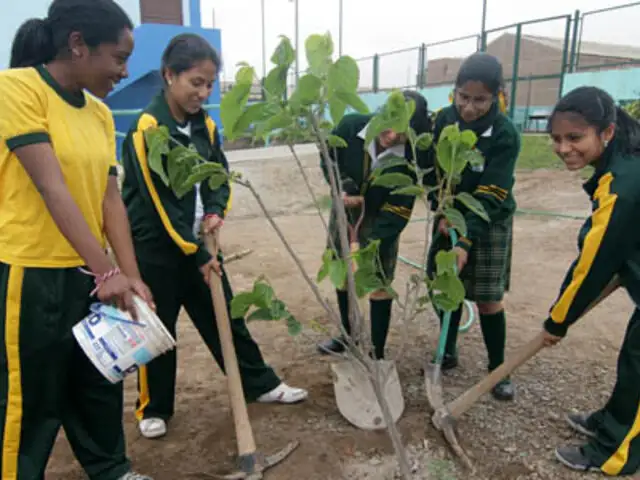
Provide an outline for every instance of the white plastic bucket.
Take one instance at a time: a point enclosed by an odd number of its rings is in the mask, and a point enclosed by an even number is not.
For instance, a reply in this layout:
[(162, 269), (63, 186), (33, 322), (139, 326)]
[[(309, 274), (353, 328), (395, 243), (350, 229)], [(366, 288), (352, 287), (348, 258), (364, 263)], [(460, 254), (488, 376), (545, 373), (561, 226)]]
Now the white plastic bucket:
[(134, 296), (134, 300), (138, 315), (138, 322), (133, 321), (129, 313), (110, 306), (95, 302), (91, 307), (91, 313), (75, 325), (72, 330), (75, 338), (87, 356), (104, 377), (114, 384), (123, 380), (128, 374), (132, 373), (158, 356), (174, 348), (176, 343), (171, 335), (153, 311), (141, 298)]

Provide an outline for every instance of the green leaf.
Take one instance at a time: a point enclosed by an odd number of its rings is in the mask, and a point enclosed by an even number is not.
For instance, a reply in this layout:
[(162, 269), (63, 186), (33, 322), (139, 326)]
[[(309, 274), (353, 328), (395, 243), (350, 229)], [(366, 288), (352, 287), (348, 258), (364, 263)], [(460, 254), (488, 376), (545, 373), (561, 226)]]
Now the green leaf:
[(163, 160), (163, 156), (169, 154), (169, 132), (167, 126), (162, 126), (155, 128), (151, 128), (144, 131), (145, 142), (148, 148), (147, 161), (151, 170), (157, 174), (166, 186), (170, 186), (170, 181), (165, 170)]
[(332, 249), (326, 249), (322, 257), (322, 265), (318, 272), (316, 280), (317, 284), (318, 283), (322, 282), (329, 274), (330, 265), (334, 257), (334, 253), (333, 253)]
[(468, 148), (473, 148), (475, 145), (477, 141), (477, 137), (475, 133), (471, 130), (465, 130), (461, 132), (460, 137), (460, 143), (467, 147)]
[(290, 336), (295, 336), (299, 335), (302, 331), (302, 325), (293, 315), (289, 314), (289, 315), (286, 319), (287, 324), (288, 332)]
[(414, 185), (414, 180), (409, 176), (405, 174), (399, 173), (386, 173), (388, 174), (383, 174), (373, 180), (372, 185), (393, 188), (398, 188), (407, 186)]
[(389, 155), (379, 160), (379, 166), (375, 168), (371, 174), (371, 178), (375, 178), (383, 174), (385, 171), (399, 166), (407, 168), (411, 170), (415, 170), (413, 166), (403, 157)]
[(459, 143), (460, 139), (460, 131), (458, 125), (454, 123), (443, 128), (439, 139), (447, 139), (453, 144)]
[(307, 106), (318, 103), (320, 101), (321, 95), (322, 80), (313, 74), (308, 74), (301, 77), (298, 82), (298, 85), (290, 100), (292, 102), (298, 102), (302, 105)]
[(253, 299), (254, 304), (260, 308), (271, 308), (271, 306), (275, 296), (273, 289), (270, 285), (266, 283), (261, 281), (257, 281), (254, 285), (253, 292)]
[(289, 67), (288, 65), (286, 66), (277, 66), (269, 71), (264, 81), (263, 88), (268, 94), (277, 98), (282, 98), (287, 88), (287, 79)]
[(343, 56), (330, 66), (328, 74), (328, 83), (327, 83), (329, 90), (347, 93), (356, 93), (357, 91), (359, 80), (359, 68), (356, 61), (351, 56)]
[(386, 286), (373, 269), (365, 268), (359, 268), (355, 273), (354, 277), (356, 284), (356, 292), (358, 297), (361, 298), (375, 291), (384, 289)]
[(250, 87), (253, 83), (255, 75), (255, 71), (253, 67), (246, 65), (248, 66), (243, 66), (237, 71), (235, 79), (236, 84), (249, 85)]
[(329, 107), (330, 112), (332, 120), (336, 125), (341, 121), (344, 116), (345, 112), (347, 108), (347, 103), (334, 94), (330, 94), (328, 99)]
[(476, 149), (471, 149), (473, 150), (468, 150), (461, 153), (460, 154), (464, 159), (472, 168), (476, 168), (484, 166), (485, 160), (481, 152)]
[(466, 223), (464, 217), (461, 212), (453, 208), (446, 208), (444, 211), (444, 215), (452, 226), (458, 233), (459, 235), (463, 236), (467, 236), (467, 230)]
[(395, 190), (391, 192), (391, 195), (408, 195), (421, 197), (425, 193), (423, 187), (416, 185), (412, 185), (404, 187)]
[(280, 67), (286, 67), (285, 72), (295, 60), (295, 51), (289, 38), (285, 36), (280, 36), (280, 42), (276, 48), (271, 58), (271, 62)]
[(454, 251), (450, 250), (439, 250), (435, 257), (436, 267), (436, 275), (439, 276), (450, 273), (455, 275), (456, 271), (457, 263), (457, 255)]
[(226, 173), (215, 173), (209, 177), (208, 183), (210, 190), (217, 190), (230, 179)]
[(282, 129), (291, 126), (294, 121), (293, 116), (289, 112), (285, 110), (281, 110), (280, 112), (270, 117), (265, 121), (260, 124), (257, 129), (256, 134), (259, 137), (263, 137), (272, 132), (276, 130)]
[(248, 101), (251, 88), (251, 83), (237, 83), (222, 97), (220, 108), (220, 113), (222, 122), (226, 137), (232, 140), (238, 137), (236, 129), (236, 124), (243, 113), (243, 109)]
[(233, 130), (234, 135), (240, 135), (246, 133), (250, 126), (264, 120), (268, 117), (271, 107), (269, 104), (262, 102), (256, 103), (250, 105), (244, 110), (236, 121)]
[(231, 302), (231, 314), (232, 318), (244, 318), (244, 317), (254, 303), (254, 296), (253, 292), (242, 292), (235, 295)]
[(330, 34), (328, 33), (324, 35), (314, 34), (309, 36), (305, 42), (306, 56), (309, 67), (309, 71), (313, 74), (320, 77), (327, 75), (332, 62), (333, 48), (333, 41)]
[(468, 208), (468, 209), (481, 218), (489, 223), (490, 219), (489, 216), (481, 202), (476, 199), (473, 195), (467, 192), (460, 192), (455, 198)]
[(450, 273), (446, 273), (436, 277), (436, 278), (432, 285), (434, 291), (439, 291), (440, 293), (435, 294), (433, 297), (433, 302), (436, 307), (446, 311), (453, 311), (457, 310), (464, 299), (465, 295), (464, 285), (457, 275)]
[(433, 135), (430, 133), (422, 133), (417, 137), (416, 144), (416, 148), (419, 150), (428, 150), (431, 146), (433, 143)]
[(339, 289), (343, 287), (346, 281), (348, 265), (346, 261), (341, 259), (334, 259), (329, 266), (329, 276), (331, 281), (334, 286)]
[(274, 320), (279, 320), (286, 317), (288, 315), (288, 311), (286, 305), (282, 301), (278, 299), (274, 299), (271, 304), (270, 311), (271, 309), (271, 318)]
[(336, 135), (330, 134), (327, 138), (329, 146), (333, 148), (347, 148), (348, 146), (347, 142), (342, 138)]
[(338, 91), (334, 94), (341, 100), (348, 106), (349, 106), (359, 113), (364, 114), (369, 114), (369, 109), (367, 105), (356, 92), (344, 92)]
[(267, 321), (273, 320), (271, 314), (271, 310), (267, 308), (260, 308), (253, 311), (246, 319), (247, 322), (258, 320)]

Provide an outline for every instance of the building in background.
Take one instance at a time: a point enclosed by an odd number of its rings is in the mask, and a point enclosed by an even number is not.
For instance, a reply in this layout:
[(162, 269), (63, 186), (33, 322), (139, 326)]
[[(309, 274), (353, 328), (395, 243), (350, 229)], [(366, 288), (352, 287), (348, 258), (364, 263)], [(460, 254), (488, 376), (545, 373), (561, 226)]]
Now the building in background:
[[(105, 101), (113, 111), (117, 130), (120, 134), (126, 133), (134, 117), (134, 111), (144, 107), (160, 91), (162, 84), (159, 70), (162, 52), (172, 37), (181, 33), (188, 32), (199, 34), (205, 38), (221, 53), (221, 35), (218, 29), (202, 28), (200, 0), (114, 0), (126, 10), (134, 23), (135, 50), (128, 63), (129, 77), (121, 82)], [(51, 0), (29, 0), (25, 2), (16, 2), (8, 14), (0, 15), (0, 69), (7, 68), (8, 64), (12, 39), (19, 25), (29, 18), (45, 16)], [(217, 83), (207, 103), (218, 105), (220, 101), (220, 91)], [(220, 125), (219, 109), (215, 108), (209, 111), (216, 123)], [(118, 156), (120, 156), (121, 136), (118, 136)]]
[[(564, 45), (564, 39), (529, 35), (522, 35), (521, 39), (518, 72), (519, 81), (515, 100), (518, 106), (532, 108), (553, 106), (559, 97), (560, 82), (558, 77), (562, 69)], [(604, 69), (631, 68), (640, 66), (640, 47), (582, 41), (580, 44), (579, 55), (576, 60), (576, 71), (595, 71)], [(452, 84), (464, 59), (448, 57), (428, 61), (426, 71), (426, 87), (431, 87)], [(511, 78), (513, 70), (515, 35), (511, 33), (504, 33), (487, 45), (487, 52), (497, 57), (503, 64), (505, 78)], [(527, 81), (528, 76), (542, 77), (546, 75), (554, 78), (543, 79), (537, 78)], [(510, 86), (507, 82), (507, 94), (510, 90)]]

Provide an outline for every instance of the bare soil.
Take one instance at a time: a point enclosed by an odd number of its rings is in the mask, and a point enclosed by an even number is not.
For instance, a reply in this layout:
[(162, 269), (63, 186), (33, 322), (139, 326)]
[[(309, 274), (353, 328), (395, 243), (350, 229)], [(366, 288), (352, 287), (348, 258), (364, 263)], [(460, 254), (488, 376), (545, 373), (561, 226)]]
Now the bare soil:
[[(565, 425), (564, 417), (571, 409), (590, 411), (605, 403), (614, 382), (617, 353), (633, 305), (623, 293), (615, 294), (574, 327), (558, 347), (546, 350), (514, 374), (518, 394), (514, 403), (501, 404), (486, 395), (459, 422), (459, 436), (479, 467), (476, 479), (579, 479), (582, 475), (572, 473), (554, 460), (553, 450), (557, 445), (582, 441)], [(385, 433), (360, 432), (345, 421), (336, 409), (328, 358), (317, 356), (314, 344), (324, 336), (308, 328), (303, 335), (291, 339), (284, 325), (277, 323), (252, 323), (250, 327), (266, 358), (289, 384), (310, 389), (309, 401), (295, 406), (250, 405), (249, 410), (259, 449), (270, 454), (294, 439), (301, 445), (287, 460), (265, 475), (276, 480), (391, 479), (396, 475), (391, 445)], [(205, 474), (232, 470), (236, 448), (225, 380), (186, 315), (182, 315), (178, 339), (179, 360), (177, 413), (165, 438), (153, 441), (140, 437), (134, 420), (135, 378), (127, 378), (125, 419), (129, 453), (136, 469), (158, 480), (210, 478)], [(519, 214), (515, 221), (512, 290), (505, 299), (508, 318), (508, 352), (514, 352), (538, 332), (568, 267), (576, 253), (576, 236), (581, 220)], [(260, 274), (265, 274), (300, 321), (327, 321), (270, 225), (261, 216), (255, 200), (238, 186), (234, 192), (232, 212), (224, 228), (224, 248), (229, 253), (251, 248), (253, 254), (227, 266), (236, 292), (248, 289)], [(409, 327), (410, 344), (402, 345), (399, 322), (394, 323), (388, 346), (390, 356), (404, 351), (398, 366), (406, 400), (406, 410), (398, 426), (419, 467), (418, 479), (471, 479), (459, 466), (432, 425), (420, 369), (435, 349), (438, 331), (434, 315), (426, 315)], [(235, 162), (231, 152), (232, 167), (252, 180), (310, 274), (315, 277), (325, 240), (322, 223), (313, 209), (299, 172), (290, 158)], [(520, 208), (586, 215), (589, 205), (577, 175), (557, 170), (518, 173), (516, 195)], [(486, 354), (478, 324), (460, 338), (461, 367), (444, 378), (447, 399), (456, 397), (486, 374)], [(62, 433), (50, 463), (47, 480), (71, 480), (84, 478)], [(426, 225), (416, 220), (404, 230), (401, 256), (420, 262)], [(317, 195), (327, 194), (315, 154), (302, 157)], [(395, 288), (402, 293), (407, 277), (417, 269), (400, 262)], [(331, 302), (335, 298), (328, 284), (322, 286)], [(421, 206), (414, 213), (414, 220), (426, 215)]]

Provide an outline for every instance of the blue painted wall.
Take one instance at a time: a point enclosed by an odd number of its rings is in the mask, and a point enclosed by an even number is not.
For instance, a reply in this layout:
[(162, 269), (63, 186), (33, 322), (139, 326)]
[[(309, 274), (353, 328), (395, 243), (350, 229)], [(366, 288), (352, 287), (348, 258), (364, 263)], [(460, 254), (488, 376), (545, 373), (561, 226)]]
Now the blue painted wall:
[[(181, 33), (196, 33), (207, 39), (217, 51), (221, 53), (221, 34), (219, 29), (207, 29), (191, 26), (164, 25), (154, 24), (144, 24), (134, 29), (135, 48), (129, 63), (129, 77), (121, 82), (106, 100), (107, 105), (113, 110), (117, 131), (123, 133), (127, 132), (135, 116), (126, 114), (119, 114), (118, 110), (144, 108), (161, 89), (162, 84), (159, 72), (162, 53), (166, 46), (173, 37)], [(207, 103), (220, 104), (219, 86), (217, 82), (212, 94)], [(219, 109), (209, 111), (213, 119), (220, 125)], [(117, 138), (118, 156), (120, 153), (122, 138)]]
[(627, 69), (594, 71), (572, 73), (566, 76), (563, 89), (563, 95), (574, 89), (581, 86), (597, 86), (604, 89), (618, 101), (632, 100), (640, 98), (640, 68), (631, 68)]

